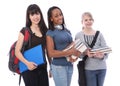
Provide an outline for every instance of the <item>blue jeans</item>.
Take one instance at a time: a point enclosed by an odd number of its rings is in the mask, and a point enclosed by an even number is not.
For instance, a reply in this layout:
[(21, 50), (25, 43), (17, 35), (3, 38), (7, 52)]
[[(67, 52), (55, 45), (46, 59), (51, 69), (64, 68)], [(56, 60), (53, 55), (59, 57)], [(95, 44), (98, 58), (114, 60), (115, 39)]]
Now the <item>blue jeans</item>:
[(87, 85), (88, 86), (103, 86), (106, 73), (106, 69), (103, 69), (99, 70), (85, 70), (86, 77)]
[(55, 86), (70, 86), (72, 74), (73, 74), (73, 66), (59, 66), (51, 64), (51, 69), (53, 70), (51, 70), (54, 82), (55, 82)]

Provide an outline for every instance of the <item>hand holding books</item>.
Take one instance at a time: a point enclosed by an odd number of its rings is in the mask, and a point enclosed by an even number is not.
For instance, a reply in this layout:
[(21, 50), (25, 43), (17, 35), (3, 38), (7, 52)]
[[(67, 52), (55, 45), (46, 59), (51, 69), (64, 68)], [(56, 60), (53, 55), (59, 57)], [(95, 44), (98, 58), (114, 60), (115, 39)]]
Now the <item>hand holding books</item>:
[(106, 53), (111, 53), (112, 51), (113, 50), (109, 47), (103, 47), (103, 48), (91, 49), (90, 52), (91, 53), (101, 52)]
[[(71, 45), (64, 49), (64, 51), (71, 49), (73, 47), (81, 53), (82, 53), (87, 49), (86, 45), (82, 42), (80, 41), (82, 40), (78, 39), (74, 41)], [(66, 57), (67, 61), (71, 61), (70, 60), (71, 57), (73, 60), (78, 58), (78, 56), (73, 55), (69, 57)]]
[[(105, 47), (101, 48), (93, 49), (89, 50), (90, 55), (92, 55), (92, 57), (101, 58), (103, 58), (104, 54), (107, 54), (112, 52), (112, 49), (109, 47)], [(89, 54), (88, 56), (90, 57)]]

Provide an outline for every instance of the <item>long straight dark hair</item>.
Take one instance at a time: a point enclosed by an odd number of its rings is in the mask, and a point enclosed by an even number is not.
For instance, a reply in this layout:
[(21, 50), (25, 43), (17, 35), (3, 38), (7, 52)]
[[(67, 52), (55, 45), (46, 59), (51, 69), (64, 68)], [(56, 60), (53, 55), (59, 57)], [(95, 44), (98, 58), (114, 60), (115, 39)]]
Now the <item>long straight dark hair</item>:
[(46, 35), (47, 30), (48, 30), (43, 17), (42, 12), (38, 5), (34, 4), (32, 4), (28, 6), (26, 14), (26, 27), (30, 27), (31, 25), (31, 21), (29, 17), (30, 14), (33, 14), (31, 15), (35, 14), (40, 13), (41, 19), (38, 25), (40, 29), (40, 30), (44, 36), (45, 35)]

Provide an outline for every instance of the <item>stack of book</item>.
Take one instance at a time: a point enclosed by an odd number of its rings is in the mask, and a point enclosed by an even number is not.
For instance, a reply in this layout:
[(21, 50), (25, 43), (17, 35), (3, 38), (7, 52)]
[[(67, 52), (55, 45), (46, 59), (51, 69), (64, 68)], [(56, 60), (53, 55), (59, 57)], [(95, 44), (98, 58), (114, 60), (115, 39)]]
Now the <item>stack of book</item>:
[(80, 41), (82, 40), (78, 39), (74, 41), (75, 43), (75, 48), (82, 53), (87, 49), (86, 45), (82, 42)]
[(103, 47), (103, 48), (91, 49), (91, 53), (101, 52), (106, 53), (111, 53), (112, 51), (113, 50), (109, 47)]
[[(87, 49), (86, 45), (79, 39), (75, 40), (73, 44), (72, 44), (63, 50), (65, 51), (71, 49), (73, 47), (75, 47), (75, 49), (82, 53)], [(78, 58), (77, 57), (73, 55), (71, 57), (74, 59)], [(69, 61), (69, 57), (65, 57), (67, 58), (67, 61)]]

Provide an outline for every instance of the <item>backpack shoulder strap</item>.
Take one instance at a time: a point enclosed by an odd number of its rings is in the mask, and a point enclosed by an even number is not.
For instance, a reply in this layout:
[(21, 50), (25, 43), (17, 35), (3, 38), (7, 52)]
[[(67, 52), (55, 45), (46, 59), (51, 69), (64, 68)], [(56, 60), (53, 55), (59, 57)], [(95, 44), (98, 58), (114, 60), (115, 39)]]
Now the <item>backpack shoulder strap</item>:
[(22, 75), (20, 73), (19, 78), (19, 86), (20, 86), (21, 80)]
[(31, 32), (30, 28), (26, 27), (23, 27), (24, 33), (24, 41), (22, 49), (22, 52), (24, 52), (24, 49), (27, 44), (29, 45), (27, 46), (31, 46), (31, 36), (32, 32)]
[[(24, 33), (25, 31), (24, 36), (24, 44), (23, 42), (22, 52), (24, 52), (25, 47), (28, 43), (30, 47), (31, 45), (31, 41), (30, 43), (31, 39), (31, 33), (32, 33), (30, 29), (31, 28), (23, 27)], [(22, 75), (20, 73), (19, 78), (19, 86), (20, 86), (21, 80)]]

